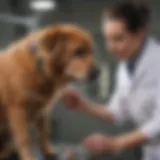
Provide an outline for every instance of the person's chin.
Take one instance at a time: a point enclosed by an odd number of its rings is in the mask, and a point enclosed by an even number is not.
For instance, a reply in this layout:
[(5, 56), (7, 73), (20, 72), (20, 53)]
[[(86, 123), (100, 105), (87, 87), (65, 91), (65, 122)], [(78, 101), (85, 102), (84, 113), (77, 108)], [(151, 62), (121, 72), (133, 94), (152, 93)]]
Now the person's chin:
[(125, 61), (129, 59), (125, 56), (117, 56), (116, 59), (118, 61)]

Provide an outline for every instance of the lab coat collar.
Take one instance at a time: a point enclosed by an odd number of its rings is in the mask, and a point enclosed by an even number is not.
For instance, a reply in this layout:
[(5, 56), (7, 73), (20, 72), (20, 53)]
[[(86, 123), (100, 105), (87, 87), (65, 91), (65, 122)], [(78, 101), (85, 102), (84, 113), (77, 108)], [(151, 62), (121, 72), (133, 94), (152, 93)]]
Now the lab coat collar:
[(126, 65), (129, 75), (132, 76), (134, 75), (137, 65), (138, 61), (142, 58), (140, 57), (145, 53), (143, 51), (146, 46), (147, 41), (148, 43), (148, 38), (145, 38), (138, 52), (138, 53), (134, 59), (130, 60), (127, 62), (126, 61)]
[(133, 78), (133, 79), (138, 80), (141, 78), (147, 73), (148, 67), (151, 62), (151, 58), (153, 55), (152, 53), (155, 46), (156, 48), (156, 42), (153, 38), (149, 37), (147, 40), (147, 41), (142, 52), (142, 53), (141, 57), (137, 63), (137, 68), (136, 66), (135, 74)]

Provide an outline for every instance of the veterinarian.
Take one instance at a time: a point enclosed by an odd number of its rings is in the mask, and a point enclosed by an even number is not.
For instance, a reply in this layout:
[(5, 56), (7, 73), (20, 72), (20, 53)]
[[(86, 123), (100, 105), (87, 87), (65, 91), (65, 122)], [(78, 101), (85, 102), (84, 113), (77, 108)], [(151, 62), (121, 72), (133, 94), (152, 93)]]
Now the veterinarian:
[(100, 134), (94, 134), (89, 136), (84, 140), (83, 144), (90, 150), (92, 154), (114, 153), (138, 146), (143, 145), (143, 160), (160, 160), (160, 46), (157, 41), (150, 37), (148, 31), (150, 16), (150, 10), (147, 4), (139, 0), (138, 1), (132, 0), (122, 0), (117, 2), (105, 11), (103, 24), (104, 30), (104, 35), (106, 39), (107, 48), (115, 57), (120, 62), (117, 71), (117, 79), (115, 91), (109, 104), (104, 106), (99, 104), (95, 104), (86, 99), (74, 91), (69, 91), (65, 93), (64, 100), (68, 107), (80, 110), (103, 120), (117, 124), (121, 124), (129, 122), (129, 121), (135, 124), (138, 128), (131, 132), (116, 136), (108, 136)]

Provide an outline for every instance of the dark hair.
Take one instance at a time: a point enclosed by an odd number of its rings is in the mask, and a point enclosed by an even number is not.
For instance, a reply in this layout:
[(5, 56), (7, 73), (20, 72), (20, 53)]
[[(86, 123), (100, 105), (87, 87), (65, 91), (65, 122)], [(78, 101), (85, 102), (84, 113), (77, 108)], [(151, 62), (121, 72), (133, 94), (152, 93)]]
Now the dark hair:
[(127, 26), (127, 29), (131, 32), (135, 32), (139, 29), (143, 28), (144, 27), (148, 27), (148, 24), (150, 20), (150, 8), (147, 2), (142, 0), (117, 0), (110, 8), (105, 11), (105, 15), (110, 18), (115, 18), (122, 19), (126, 22)]

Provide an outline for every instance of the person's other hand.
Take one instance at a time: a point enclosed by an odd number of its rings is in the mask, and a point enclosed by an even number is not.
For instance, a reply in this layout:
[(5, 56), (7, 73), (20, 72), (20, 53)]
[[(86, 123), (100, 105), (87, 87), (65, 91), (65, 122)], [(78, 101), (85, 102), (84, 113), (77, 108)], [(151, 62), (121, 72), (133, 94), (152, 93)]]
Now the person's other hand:
[(90, 136), (87, 137), (87, 139), (86, 137), (82, 143), (90, 153), (91, 155), (96, 156), (100, 156), (100, 155), (112, 153), (112, 150), (114, 150), (114, 147), (115, 143), (114, 138), (105, 136), (106, 135), (99, 134), (95, 134)]
[(87, 103), (87, 102), (84, 97), (75, 91), (73, 90), (69, 90), (65, 92), (63, 96), (64, 103), (65, 103), (68, 108), (75, 109), (82, 109), (86, 107)]

